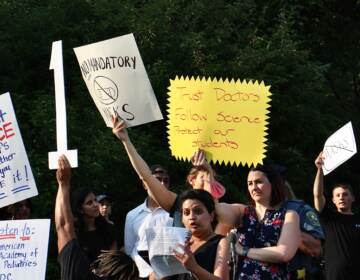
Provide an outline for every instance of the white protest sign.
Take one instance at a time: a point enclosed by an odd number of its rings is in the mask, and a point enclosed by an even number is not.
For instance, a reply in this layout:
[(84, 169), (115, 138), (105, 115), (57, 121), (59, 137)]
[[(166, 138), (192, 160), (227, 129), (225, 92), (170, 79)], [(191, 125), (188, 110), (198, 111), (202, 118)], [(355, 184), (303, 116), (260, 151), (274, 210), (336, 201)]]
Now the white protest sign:
[(78, 167), (77, 150), (67, 150), (67, 132), (66, 113), (65, 94), (64, 79), (63, 68), (62, 45), (62, 41), (53, 42), (50, 63), (50, 69), (54, 70), (55, 91), (56, 109), (56, 118), (57, 152), (49, 152), (48, 156), (49, 158), (49, 169), (58, 169), (58, 159), (62, 154), (66, 155), (72, 168)]
[(19, 129), (9, 92), (4, 94), (0, 95), (0, 208), (31, 197), (38, 195), (36, 185)]
[(147, 238), (149, 257), (151, 266), (156, 274), (158, 278), (162, 278), (177, 274), (188, 273), (190, 272), (175, 258), (174, 254), (174, 250), (180, 252), (181, 250), (183, 254), (183, 249), (177, 245), (180, 244), (184, 245), (187, 240), (191, 237), (191, 233), (188, 229), (177, 227), (155, 227), (157, 226), (146, 229), (146, 240)]
[(49, 237), (50, 221), (49, 219), (37, 220), (18, 220), (0, 221), (0, 280), (17, 280), (32, 279), (41, 280), (45, 278), (48, 243)]
[(115, 112), (127, 123), (128, 127), (134, 126), (162, 119), (163, 117), (160, 110), (138, 49), (133, 34), (126, 35), (103, 41), (75, 48), (74, 49), (76, 55), (79, 63), (83, 78), (92, 97), (107, 126), (112, 127), (111, 117)]
[(333, 134), (326, 140), (323, 151), (324, 161), (323, 167), (323, 171), (324, 175), (328, 174), (340, 165), (357, 153), (357, 149), (355, 139), (351, 122), (349, 122)]

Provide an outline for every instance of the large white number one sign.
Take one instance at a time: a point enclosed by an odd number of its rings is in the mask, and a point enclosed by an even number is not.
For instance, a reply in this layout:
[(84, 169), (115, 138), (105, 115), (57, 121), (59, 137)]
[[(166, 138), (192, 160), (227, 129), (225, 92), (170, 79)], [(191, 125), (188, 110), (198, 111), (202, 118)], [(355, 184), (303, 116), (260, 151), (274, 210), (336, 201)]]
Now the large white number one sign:
[(58, 159), (60, 155), (64, 154), (68, 159), (70, 163), (71, 167), (78, 167), (77, 150), (67, 150), (67, 135), (66, 112), (65, 95), (64, 78), (63, 67), (62, 44), (62, 40), (53, 42), (52, 47), (50, 63), (50, 69), (54, 71), (55, 90), (56, 112), (56, 125), (57, 147), (57, 151), (53, 152), (49, 152), (49, 169), (58, 169)]

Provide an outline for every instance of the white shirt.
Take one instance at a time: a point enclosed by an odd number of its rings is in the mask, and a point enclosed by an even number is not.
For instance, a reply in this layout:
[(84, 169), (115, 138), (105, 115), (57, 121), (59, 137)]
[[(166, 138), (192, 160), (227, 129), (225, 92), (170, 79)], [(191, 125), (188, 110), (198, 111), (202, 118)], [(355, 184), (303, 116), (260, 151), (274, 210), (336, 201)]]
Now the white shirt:
[(138, 254), (138, 251), (148, 251), (148, 246), (146, 238), (146, 229), (152, 227), (157, 227), (172, 226), (172, 218), (170, 218), (168, 213), (163, 209), (159, 207), (151, 211), (147, 206), (147, 199), (145, 202), (128, 212), (126, 216), (125, 227), (124, 240), (125, 250), (128, 255), (130, 255), (136, 264), (139, 270), (139, 275), (141, 278), (148, 277), (153, 270), (149, 264)]

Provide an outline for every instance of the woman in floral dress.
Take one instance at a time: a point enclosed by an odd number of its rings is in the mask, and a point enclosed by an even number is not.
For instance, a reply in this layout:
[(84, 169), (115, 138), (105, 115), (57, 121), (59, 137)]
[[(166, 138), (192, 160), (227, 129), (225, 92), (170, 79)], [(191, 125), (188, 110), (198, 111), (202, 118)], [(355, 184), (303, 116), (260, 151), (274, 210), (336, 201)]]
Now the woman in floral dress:
[(279, 174), (270, 168), (263, 166), (250, 169), (247, 180), (248, 191), (250, 199), (250, 205), (236, 204), (217, 203), (216, 210), (219, 220), (224, 223), (233, 226), (237, 228), (237, 240), (235, 245), (236, 251), (239, 255), (237, 267), (237, 279), (288, 279), (287, 263), (295, 254), (300, 242), (300, 235), (299, 218), (296, 212), (289, 210), (287, 211), (281, 207), (285, 199), (284, 190), (284, 184)]

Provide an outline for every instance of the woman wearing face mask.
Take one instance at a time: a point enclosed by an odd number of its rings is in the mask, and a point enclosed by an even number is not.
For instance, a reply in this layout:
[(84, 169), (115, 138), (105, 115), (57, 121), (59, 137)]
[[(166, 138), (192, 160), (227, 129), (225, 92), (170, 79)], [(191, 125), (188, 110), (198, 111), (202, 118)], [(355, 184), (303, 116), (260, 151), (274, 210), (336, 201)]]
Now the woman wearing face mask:
[(215, 233), (213, 229), (213, 224), (215, 217), (215, 207), (214, 200), (208, 192), (198, 189), (192, 189), (182, 193), (179, 197), (179, 202), (181, 206), (181, 216), (184, 226), (191, 231), (191, 237), (185, 246), (179, 245), (181, 253), (177, 250), (174, 250), (174, 255), (191, 274), (181, 275), (176, 278), (178, 280), (187, 279), (210, 280), (229, 280), (229, 268), (228, 264), (229, 252), (227, 240), (222, 236)]
[(250, 169), (247, 179), (247, 183), (250, 205), (218, 203), (216, 205), (216, 211), (219, 220), (229, 225), (237, 227), (237, 239), (235, 245), (236, 251), (239, 256), (237, 268), (237, 279), (289, 279), (289, 275), (287, 269), (287, 264), (295, 254), (300, 242), (300, 235), (299, 218), (296, 212), (291, 210), (287, 211), (281, 206), (285, 199), (284, 188), (284, 184), (279, 174), (270, 168), (265, 166), (260, 166)]

